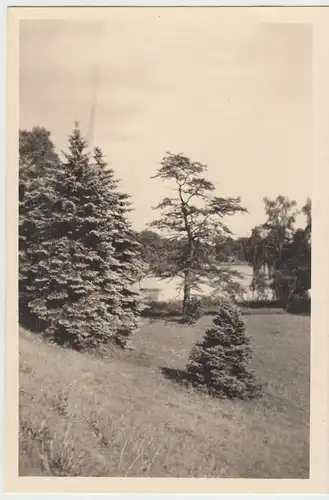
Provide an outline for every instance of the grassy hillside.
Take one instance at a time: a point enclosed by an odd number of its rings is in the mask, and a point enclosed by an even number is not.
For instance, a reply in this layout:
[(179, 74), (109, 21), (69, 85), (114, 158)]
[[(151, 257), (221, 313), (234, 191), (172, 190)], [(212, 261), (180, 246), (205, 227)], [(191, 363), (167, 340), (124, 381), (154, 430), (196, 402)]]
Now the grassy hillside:
[(308, 478), (309, 428), (309, 317), (278, 314), (272, 311), (263, 314), (255, 312), (245, 317), (254, 352), (253, 366), (265, 384), (265, 394), (261, 400), (249, 402), (235, 402), (212, 399), (180, 385), (174, 380), (185, 366), (191, 346), (202, 334), (211, 321), (210, 317), (203, 318), (193, 327), (147, 320), (134, 339), (134, 351), (110, 354), (104, 359), (77, 353), (38, 341), (36, 337), (25, 331), (20, 331), (20, 475), (44, 475), (201, 477)]

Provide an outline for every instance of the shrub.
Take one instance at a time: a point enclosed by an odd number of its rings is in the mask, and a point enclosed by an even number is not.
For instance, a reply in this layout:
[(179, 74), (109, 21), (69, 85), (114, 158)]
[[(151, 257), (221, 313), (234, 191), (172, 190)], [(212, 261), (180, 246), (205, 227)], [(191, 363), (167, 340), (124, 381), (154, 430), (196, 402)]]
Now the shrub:
[(159, 288), (141, 288), (140, 291), (143, 297), (143, 299), (145, 303), (154, 302), (158, 301), (160, 290)]
[(293, 314), (310, 314), (311, 312), (311, 299), (304, 294), (298, 294), (300, 295), (295, 295), (293, 299), (287, 304), (286, 309), (287, 312)]
[(155, 318), (161, 318), (181, 316), (181, 305), (180, 301), (176, 300), (160, 301), (152, 300), (148, 302), (146, 300), (146, 306), (142, 313), (142, 317)]
[(196, 321), (202, 317), (203, 313), (203, 309), (201, 301), (196, 297), (192, 297), (187, 304), (183, 315), (182, 322), (191, 325), (196, 323)]
[(203, 295), (199, 298), (202, 308), (204, 316), (205, 315), (216, 315), (217, 313), (218, 308), (221, 302), (221, 297), (214, 295)]
[(247, 364), (252, 356), (248, 338), (245, 333), (245, 326), (238, 307), (226, 299), (222, 299), (217, 315), (214, 319), (212, 327), (207, 330), (202, 341), (196, 343), (191, 352), (187, 367), (187, 371), (191, 382), (195, 387), (208, 392), (212, 395), (223, 398), (231, 398), (250, 399), (261, 395), (261, 387), (252, 371), (248, 371)]

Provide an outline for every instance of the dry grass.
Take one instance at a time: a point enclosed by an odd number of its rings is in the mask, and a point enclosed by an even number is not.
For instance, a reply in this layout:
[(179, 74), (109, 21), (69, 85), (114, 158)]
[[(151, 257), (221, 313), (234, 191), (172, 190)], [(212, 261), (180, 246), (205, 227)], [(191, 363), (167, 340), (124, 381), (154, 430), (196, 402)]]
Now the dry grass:
[(307, 478), (309, 465), (309, 318), (284, 314), (253, 315), (245, 317), (254, 352), (253, 366), (265, 384), (265, 394), (260, 400), (251, 402), (236, 402), (216, 400), (181, 386), (164, 376), (161, 368), (184, 369), (192, 343), (201, 337), (211, 318), (205, 317), (192, 327), (157, 321), (145, 323), (134, 339), (134, 351), (110, 354), (106, 359), (81, 354), (37, 341), (36, 337), (22, 330), (20, 337), (20, 475), (87, 476), (217, 477), (290, 478)]

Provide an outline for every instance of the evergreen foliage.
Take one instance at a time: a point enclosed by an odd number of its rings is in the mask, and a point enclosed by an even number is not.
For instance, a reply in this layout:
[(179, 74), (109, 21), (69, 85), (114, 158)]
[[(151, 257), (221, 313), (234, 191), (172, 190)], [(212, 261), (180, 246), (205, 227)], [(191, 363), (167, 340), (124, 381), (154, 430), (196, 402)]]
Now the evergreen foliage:
[(99, 148), (90, 154), (77, 126), (69, 138), (69, 151), (64, 162), (57, 166), (56, 171), (47, 172), (43, 177), (36, 191), (24, 200), (24, 211), (28, 215), (21, 220), (25, 239), (24, 252), (30, 265), (22, 267), (20, 284), (22, 292), (27, 295), (29, 312), (45, 326), (47, 335), (61, 345), (68, 345), (77, 349), (94, 348), (111, 340), (125, 348), (132, 333), (138, 326), (138, 318), (141, 308), (138, 293), (133, 290), (133, 283), (138, 280), (142, 269), (139, 261), (137, 244), (125, 216), (129, 208), (127, 196), (117, 191), (117, 183), (112, 169), (106, 169), (106, 164)]
[(196, 387), (218, 397), (227, 398), (250, 399), (261, 395), (261, 386), (256, 380), (254, 373), (247, 369), (247, 364), (251, 359), (252, 355), (249, 343), (249, 339), (246, 335), (244, 322), (236, 305), (224, 297), (221, 302), (217, 316), (214, 318), (212, 327), (207, 330), (202, 341), (196, 343), (190, 354), (187, 370), (192, 384)]
[(42, 127), (33, 127), (31, 131), (21, 130), (19, 134), (19, 318), (21, 323), (32, 329), (41, 329), (45, 326), (31, 314), (28, 304), (34, 297), (34, 293), (29, 284), (27, 276), (35, 258), (33, 251), (29, 251), (30, 245), (33, 241), (37, 241), (39, 226), (42, 220), (43, 212), (49, 211), (48, 205), (54, 202), (53, 181), (60, 164), (60, 160), (56, 152), (55, 147), (50, 137), (50, 132)]

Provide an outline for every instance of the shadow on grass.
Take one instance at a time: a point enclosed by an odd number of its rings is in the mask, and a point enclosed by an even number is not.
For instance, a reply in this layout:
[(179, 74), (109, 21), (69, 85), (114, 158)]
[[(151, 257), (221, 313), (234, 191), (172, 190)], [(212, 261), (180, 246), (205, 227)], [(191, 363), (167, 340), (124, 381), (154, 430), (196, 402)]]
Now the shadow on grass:
[[(176, 313), (167, 312), (163, 311), (159, 312), (147, 311), (143, 311), (142, 316), (143, 318), (147, 319), (151, 322), (162, 321), (166, 323), (173, 323), (183, 325), (189, 325), (189, 324), (183, 316), (182, 314)], [(190, 323), (193, 324), (195, 323)]]
[(158, 308), (160, 309), (148, 307), (149, 308), (145, 309), (142, 313), (142, 317), (151, 321), (164, 320), (162, 321), (169, 322), (180, 323), (182, 320), (182, 315), (180, 312), (176, 311), (165, 310), (165, 308)]
[(252, 299), (250, 300), (244, 300), (240, 302), (240, 307), (242, 307), (250, 309), (279, 309), (283, 308), (283, 304), (280, 300), (270, 299)]
[(168, 324), (174, 324), (178, 325), (182, 324), (182, 323), (181, 319), (176, 317), (156, 316), (144, 316), (144, 318), (148, 320), (151, 324), (154, 323), (156, 323), (160, 321), (167, 325)]
[(174, 382), (180, 385), (187, 387), (191, 384), (191, 382), (189, 374), (184, 370), (179, 369), (175, 368), (164, 367), (160, 367), (162, 373), (164, 377), (165, 378)]
[[(173, 323), (179, 325), (186, 325), (193, 326), (195, 323), (188, 324), (182, 316), (162, 313), (156, 314), (151, 313), (147, 314), (143, 313), (142, 317), (152, 322), (162, 321), (166, 323)], [(249, 308), (241, 307), (241, 313), (243, 316), (258, 315), (262, 315), (285, 314), (285, 311), (282, 309), (273, 309), (259, 308), (257, 309), (253, 308), (247, 309)], [(210, 309), (203, 312), (202, 317), (213, 317), (218, 314), (218, 310), (214, 309)]]
[(286, 312), (282, 309), (275, 309), (269, 308), (271, 309), (263, 308), (256, 309), (254, 308), (247, 308), (243, 307), (242, 306), (241, 311), (242, 316), (263, 315), (282, 315)]

